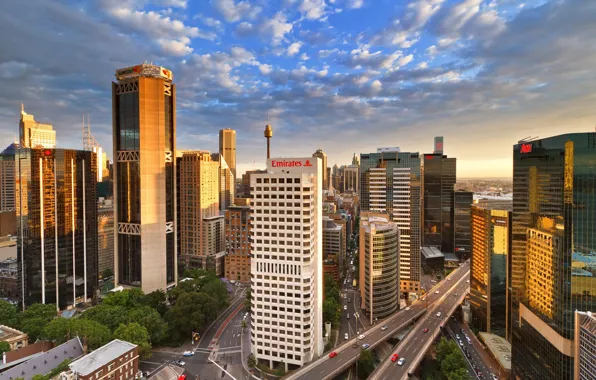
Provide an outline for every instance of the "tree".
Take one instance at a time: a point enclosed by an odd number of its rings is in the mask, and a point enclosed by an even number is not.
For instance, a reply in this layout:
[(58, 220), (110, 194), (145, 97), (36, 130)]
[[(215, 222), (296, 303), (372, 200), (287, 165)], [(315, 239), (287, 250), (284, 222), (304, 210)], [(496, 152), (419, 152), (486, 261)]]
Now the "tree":
[(150, 336), (150, 340), (152, 344), (157, 344), (165, 338), (167, 331), (167, 324), (162, 320), (160, 315), (156, 310), (151, 308), (148, 306), (140, 306), (129, 311), (128, 318), (128, 323), (136, 322), (146, 328)]
[(110, 268), (106, 268), (102, 273), (102, 278), (104, 279), (112, 277), (114, 275), (112, 270)]
[(325, 300), (323, 303), (323, 318), (324, 322), (330, 322), (334, 327), (338, 324), (340, 320), (340, 308), (339, 304), (334, 299), (330, 298)]
[(467, 369), (465, 368), (461, 368), (447, 375), (447, 379), (450, 380), (469, 380), (470, 376)]
[(71, 337), (78, 336), (80, 337), (82, 341), (86, 343), (90, 349), (96, 349), (108, 343), (112, 339), (112, 334), (109, 328), (95, 321), (81, 318), (76, 318), (71, 320), (70, 329), (70, 333)]
[(83, 315), (83, 318), (95, 321), (107, 327), (112, 331), (118, 328), (120, 324), (126, 323), (128, 319), (128, 312), (126, 308), (122, 306), (114, 306), (104, 303), (87, 310)]
[(206, 323), (213, 321), (217, 315), (217, 303), (213, 298), (206, 294), (202, 293), (182, 293), (179, 297), (175, 305), (170, 309), (166, 315), (166, 319), (171, 327), (171, 332), (174, 338), (178, 340), (185, 336), (190, 336), (192, 331), (198, 331), (202, 329)]
[(244, 303), (244, 309), (248, 312), (250, 313), (251, 309), (251, 299), (252, 299), (251, 295), (251, 291), (249, 288), (246, 293), (246, 297)]
[(0, 299), (0, 324), (11, 327), (16, 328), (18, 324), (18, 319), (17, 310), (15, 306), (8, 302)]
[(436, 352), (436, 358), (437, 362), (441, 363), (449, 354), (453, 352), (453, 348), (449, 341), (443, 337), (441, 337), (441, 338), (438, 344), (437, 344), (435, 352)]
[(150, 293), (146, 294), (142, 301), (142, 304), (150, 307), (154, 309), (162, 316), (164, 316), (168, 310), (167, 300), (166, 293), (162, 290), (157, 290)]
[(368, 378), (369, 375), (374, 371), (374, 367), (375, 363), (373, 352), (369, 350), (362, 349), (358, 361), (358, 374), (359, 378), (364, 379)]
[(253, 368), (257, 365), (255, 356), (251, 353), (248, 357), (247, 363), (249, 368)]
[(144, 297), (144, 293), (140, 289), (136, 288), (128, 289), (118, 292), (110, 293), (103, 301), (103, 305), (115, 306), (119, 306), (127, 308), (132, 308), (138, 306), (142, 301)]
[(459, 350), (457, 351), (452, 351), (441, 363), (441, 372), (447, 376), (452, 373), (462, 368), (466, 368), (466, 362), (462, 354)]
[(243, 319), (241, 325), (241, 326), (243, 330), (246, 329), (247, 325), (246, 320)]
[(32, 376), (31, 380), (48, 380), (48, 377), (44, 375), (40, 374), (37, 374)]
[(229, 305), (229, 297), (226, 285), (218, 278), (216, 278), (208, 282), (201, 286), (200, 291), (213, 297), (217, 302), (217, 310), (221, 310)]
[(35, 342), (41, 335), (45, 326), (50, 322), (42, 318), (28, 318), (22, 320), (20, 325), (22, 331), (28, 334), (30, 342)]
[(53, 342), (57, 345), (61, 344), (65, 342), (71, 338), (71, 323), (70, 319), (62, 318), (56, 318), (47, 324), (44, 328), (41, 334), (42, 338)]
[(23, 312), (22, 316), (22, 320), (27, 319), (40, 318), (48, 322), (57, 316), (56, 305), (52, 304), (43, 304), (37, 303), (30, 306)]
[(0, 343), (0, 356), (6, 352), (12, 351), (11, 350), (11, 348), (8, 342), (3, 341), (1, 342)]
[(135, 322), (122, 325), (114, 332), (114, 338), (126, 341), (135, 344), (139, 346), (139, 351), (142, 357), (147, 358), (151, 356), (151, 347), (150, 338), (149, 334), (145, 328), (139, 324)]

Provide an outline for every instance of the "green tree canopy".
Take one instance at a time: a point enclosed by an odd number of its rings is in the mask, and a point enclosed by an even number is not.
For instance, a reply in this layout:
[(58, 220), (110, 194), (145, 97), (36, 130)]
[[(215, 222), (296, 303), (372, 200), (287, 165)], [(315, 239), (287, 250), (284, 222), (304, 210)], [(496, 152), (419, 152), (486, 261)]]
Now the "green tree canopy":
[(367, 350), (361, 349), (360, 356), (358, 360), (358, 374), (359, 378), (364, 379), (368, 378), (369, 375), (374, 371), (375, 361), (373, 352), (371, 350)]
[(59, 345), (77, 336), (81, 339), (82, 342), (88, 345), (90, 349), (96, 349), (108, 343), (111, 339), (111, 332), (109, 328), (95, 321), (89, 319), (81, 318), (68, 319), (64, 318), (56, 318), (45, 326), (41, 335), (44, 339), (52, 341)]
[(37, 303), (30, 306), (23, 312), (22, 316), (22, 320), (36, 318), (40, 318), (48, 322), (57, 316), (56, 305), (52, 304), (43, 304)]
[(441, 338), (438, 344), (437, 344), (435, 352), (436, 352), (436, 358), (437, 362), (441, 363), (449, 354), (453, 352), (453, 348), (454, 348), (452, 344), (453, 342), (446, 339), (444, 338), (446, 337), (441, 337)]
[(5, 354), (3, 353), (11, 351), (10, 345), (8, 342), (2, 341), (0, 343), (0, 355)]
[(44, 328), (41, 334), (41, 338), (54, 342), (57, 345), (61, 344), (65, 342), (71, 338), (71, 320), (66, 318), (56, 318), (47, 324)]
[(332, 298), (327, 298), (323, 303), (323, 318), (324, 322), (330, 322), (333, 326), (337, 326), (340, 320), (340, 305)]
[(28, 334), (30, 342), (35, 342), (41, 335), (45, 326), (49, 323), (46, 319), (40, 318), (28, 318), (22, 320), (20, 326), (22, 331)]
[(0, 299), (0, 324), (15, 328), (19, 327), (18, 326), (18, 318), (17, 311), (17, 307), (8, 302)]
[(162, 290), (157, 290), (150, 293), (146, 294), (143, 299), (142, 304), (150, 307), (154, 309), (162, 316), (164, 316), (168, 310), (167, 300), (166, 293)]
[(148, 331), (138, 323), (135, 322), (122, 325), (114, 332), (114, 338), (126, 341), (135, 344), (139, 346), (139, 351), (142, 357), (147, 358), (151, 356), (151, 348), (150, 337)]
[(217, 315), (217, 303), (213, 298), (206, 294), (202, 293), (184, 293), (180, 295), (175, 305), (169, 311), (166, 315), (166, 319), (171, 327), (172, 334), (176, 340), (186, 336), (190, 336), (191, 332), (201, 330), (205, 324), (214, 320)]
[(128, 312), (126, 307), (122, 306), (116, 306), (104, 303), (89, 309), (83, 313), (83, 318), (95, 321), (107, 327), (112, 331), (116, 330), (120, 324), (126, 323), (128, 318)]
[(161, 318), (160, 314), (154, 309), (148, 306), (140, 306), (129, 311), (128, 316), (128, 322), (130, 323), (135, 322), (146, 328), (149, 334), (151, 343), (156, 344), (160, 343), (165, 338), (167, 331), (167, 325)]
[(221, 310), (229, 305), (229, 297), (226, 285), (218, 278), (208, 282), (201, 286), (200, 291), (204, 293), (209, 295), (215, 299), (217, 303), (217, 310)]
[(454, 351), (448, 355), (441, 363), (441, 370), (443, 374), (448, 375), (458, 370), (466, 367), (466, 362), (461, 352), (459, 351)]
[(467, 369), (465, 368), (461, 368), (447, 375), (447, 379), (450, 380), (469, 380), (470, 376)]
[(251, 309), (251, 300), (252, 298), (250, 289), (248, 289), (246, 293), (246, 297), (244, 301), (244, 308), (246, 311), (250, 313)]
[(144, 298), (144, 294), (141, 289), (135, 288), (128, 289), (118, 292), (110, 293), (103, 301), (103, 305), (115, 306), (119, 306), (130, 309), (140, 305)]

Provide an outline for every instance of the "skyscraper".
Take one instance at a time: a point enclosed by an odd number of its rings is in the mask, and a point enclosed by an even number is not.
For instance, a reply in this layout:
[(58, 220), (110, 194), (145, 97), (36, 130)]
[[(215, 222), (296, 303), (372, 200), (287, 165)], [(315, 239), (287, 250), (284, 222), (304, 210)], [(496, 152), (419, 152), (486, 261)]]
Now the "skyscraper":
[(472, 206), (472, 243), (470, 283), (470, 301), (474, 324), (479, 330), (498, 335), (505, 338), (510, 327), (508, 322), (509, 310), (507, 299), (508, 292), (507, 285), (508, 264), (511, 252), (511, 210), (503, 210)]
[(251, 214), (250, 199), (244, 198), (235, 198), (235, 204), (229, 207), (225, 212), (225, 229), (226, 245), (225, 268), (225, 277), (229, 279), (244, 282), (249, 282), (250, 280), (251, 228)]
[(229, 207), (234, 203), (235, 193), (235, 179), (233, 173), (231, 169), (228, 165), (225, 159), (221, 154), (217, 153), (212, 153), (211, 156), (213, 161), (218, 163), (219, 177), (219, 205), (221, 213), (225, 213), (225, 210)]
[(252, 248), (251, 269), (252, 312), (251, 325), (252, 350), (256, 359), (272, 367), (283, 364), (287, 368), (296, 368), (320, 356), (324, 350), (323, 339), (322, 298), (323, 293), (322, 242), (322, 162), (316, 158), (274, 158), (267, 161), (267, 173), (250, 175), (251, 186), (254, 190), (251, 201), (253, 212), (251, 239)]
[(322, 172), (323, 179), (322, 183), (323, 189), (324, 191), (329, 189), (329, 179), (327, 167), (327, 156), (323, 151), (323, 150), (319, 148), (313, 155), (313, 157), (317, 157), (321, 159), (322, 161), (322, 168), (323, 174)]
[(349, 191), (358, 193), (359, 189), (359, 184), (360, 180), (359, 175), (359, 170), (358, 166), (354, 165), (350, 165), (343, 168), (343, 192), (349, 192)]
[(20, 143), (21, 148), (54, 148), (56, 145), (56, 134), (51, 124), (44, 124), (36, 122), (33, 115), (27, 114), (24, 109), (23, 103), (21, 106), (21, 117), (19, 125)]
[(441, 154), (425, 154), (423, 160), (423, 196), (424, 202), (423, 223), (423, 245), (439, 248), (443, 252), (454, 253), (454, 240), (453, 221), (454, 213), (453, 206), (454, 188), (456, 181), (456, 158), (450, 158)]
[(359, 276), (361, 299), (361, 308), (368, 311), (371, 325), (376, 318), (387, 318), (397, 311), (399, 306), (399, 290), (400, 286), (399, 267), (400, 231), (396, 223), (390, 221), (388, 214), (368, 212), (362, 212), (359, 237), (360, 241), (359, 266)]
[(593, 348), (596, 347), (596, 317), (591, 311), (585, 312), (575, 311), (575, 344), (574, 376), (574, 380), (592, 380), (596, 371), (596, 350)]
[(110, 202), (109, 202), (98, 205), (98, 260), (99, 261), (98, 268), (98, 272), (101, 276), (107, 268), (113, 273), (114, 271), (114, 215), (113, 204)]
[(98, 286), (97, 217), (96, 181), (97, 163), (92, 152), (60, 149), (19, 149), (15, 157), (17, 192), (17, 255), (19, 270), (19, 290), (21, 307), (25, 308), (33, 303), (56, 304), (57, 309), (64, 309), (92, 299)]
[(16, 205), (15, 198), (15, 155), (19, 146), (17, 143), (13, 143), (4, 150), (0, 155), (0, 211), (10, 211), (15, 210)]
[(454, 241), (454, 252), (460, 260), (466, 260), (469, 258), (471, 251), (471, 241), (472, 237), (471, 224), (471, 209), (473, 201), (473, 192), (465, 191), (455, 191), (453, 198), (453, 219)]
[(420, 262), (421, 230), (420, 226), (421, 200), (420, 194), (421, 178), (420, 158), (418, 153), (399, 152), (399, 148), (380, 148), (377, 153), (361, 154), (360, 165), (360, 205), (361, 211), (387, 213), (391, 221), (395, 222), (400, 231), (399, 265), (400, 289), (413, 295), (419, 292), (421, 271)]
[(596, 169), (593, 164), (596, 157), (596, 133), (573, 133), (529, 141), (521, 141), (513, 147), (513, 193), (511, 278), (512, 312), (512, 369), (514, 377), (526, 379), (571, 379), (573, 375), (574, 310), (596, 311), (593, 280), (596, 269), (593, 258), (596, 251), (596, 206), (593, 189), (596, 185)]
[(236, 131), (228, 128), (219, 131), (219, 154), (222, 155), (231, 171), (235, 184), (236, 176)]
[(180, 191), (179, 200), (181, 205), (180, 210), (181, 250), (182, 258), (186, 263), (187, 267), (213, 270), (219, 275), (223, 275), (223, 265), (225, 249), (224, 215), (220, 213), (219, 201), (220, 197), (220, 171), (218, 162), (212, 160), (212, 155), (205, 151), (185, 151), (180, 162)]
[(147, 64), (116, 70), (117, 82), (112, 83), (113, 123), (113, 145), (115, 160), (113, 167), (115, 186), (114, 196), (115, 212), (115, 284), (140, 287), (145, 293), (164, 288), (177, 282), (176, 247), (177, 243), (176, 234), (177, 225), (176, 210), (176, 171), (175, 167), (176, 95), (175, 86), (172, 82), (172, 73), (165, 68)]

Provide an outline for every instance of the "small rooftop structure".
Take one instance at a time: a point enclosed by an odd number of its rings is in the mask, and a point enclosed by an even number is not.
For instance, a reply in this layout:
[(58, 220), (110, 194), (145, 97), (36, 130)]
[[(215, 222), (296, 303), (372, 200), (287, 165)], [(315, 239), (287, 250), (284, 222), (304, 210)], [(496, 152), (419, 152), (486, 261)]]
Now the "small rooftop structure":
[(480, 338), (487, 346), (493, 357), (498, 361), (500, 366), (506, 371), (511, 371), (511, 344), (501, 337), (496, 335), (484, 332), (479, 332)]
[(75, 361), (69, 365), (70, 369), (75, 373), (79, 375), (85, 376), (90, 374), (126, 353), (137, 347), (137, 345), (117, 339), (115, 339), (87, 355)]
[(445, 256), (438, 248), (434, 247), (423, 247), (421, 248), (422, 254), (426, 259), (440, 258), (444, 258)]

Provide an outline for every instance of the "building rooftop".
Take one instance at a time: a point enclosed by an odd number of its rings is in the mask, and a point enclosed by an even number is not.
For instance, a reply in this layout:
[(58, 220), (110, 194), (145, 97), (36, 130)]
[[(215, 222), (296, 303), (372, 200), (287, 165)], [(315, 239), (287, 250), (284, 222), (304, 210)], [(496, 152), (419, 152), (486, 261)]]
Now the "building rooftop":
[(427, 259), (438, 258), (444, 258), (445, 256), (438, 248), (434, 247), (421, 247), (421, 252), (423, 256)]
[(137, 347), (137, 345), (121, 340), (115, 339), (105, 345), (85, 356), (77, 360), (70, 364), (70, 369), (77, 374), (85, 376), (90, 374), (124, 354)]
[(479, 333), (481, 339), (487, 346), (491, 353), (493, 357), (495, 357), (503, 369), (509, 371), (511, 370), (511, 344), (501, 337), (496, 335), (483, 332)]
[(1, 325), (0, 326), (0, 341), (7, 341), (13, 338), (20, 336), (25, 335), (25, 333), (7, 326)]

